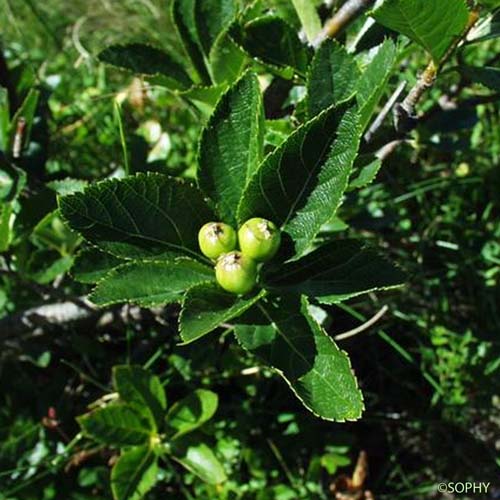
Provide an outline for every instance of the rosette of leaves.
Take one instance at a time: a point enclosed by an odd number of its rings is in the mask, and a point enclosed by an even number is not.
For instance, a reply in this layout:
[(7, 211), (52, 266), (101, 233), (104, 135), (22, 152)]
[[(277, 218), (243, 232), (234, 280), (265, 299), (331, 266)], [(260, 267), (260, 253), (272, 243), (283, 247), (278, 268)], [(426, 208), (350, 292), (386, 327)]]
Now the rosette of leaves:
[(167, 468), (170, 459), (180, 464), (189, 471), (210, 484), (218, 484), (226, 480), (224, 469), (211, 449), (195, 431), (212, 418), (217, 409), (218, 403), (218, 396), (209, 390), (199, 389), (171, 405), (167, 405), (165, 392), (159, 379), (140, 366), (114, 366), (113, 373), (113, 384), (116, 392), (112, 402), (104, 405), (100, 399), (92, 411), (77, 418), (84, 436), (100, 444), (121, 452), (111, 471), (111, 488), (115, 500), (139, 500), (157, 483), (160, 460), (165, 459)]
[[(236, 338), (241, 346), (280, 374), (303, 404), (315, 414), (325, 419), (341, 421), (359, 419), (363, 409), (363, 399), (346, 353), (340, 350), (311, 312), (311, 303), (333, 304), (367, 292), (402, 285), (404, 278), (402, 272), (377, 252), (360, 240), (342, 239), (327, 241), (318, 238), (322, 228), (332, 220), (351, 181), (356, 186), (364, 185), (358, 178), (363, 173), (354, 169), (362, 131), (377, 100), (368, 94), (377, 87), (360, 86), (357, 71), (352, 71), (352, 91), (347, 88), (338, 101), (330, 103), (318, 114), (314, 114), (268, 154), (264, 156), (264, 138), (266, 131), (261, 92), (256, 75), (249, 71), (229, 89), (219, 101), (200, 138), (197, 183), (193, 185), (183, 180), (152, 173), (105, 181), (89, 186), (85, 191), (60, 198), (60, 210), (67, 223), (92, 245), (77, 258), (74, 273), (78, 280), (97, 283), (89, 298), (100, 307), (128, 301), (145, 307), (178, 302), (182, 306), (179, 327), (182, 343), (191, 343), (227, 324), (233, 325)], [(237, 296), (225, 292), (216, 284), (213, 266), (198, 250), (197, 233), (206, 222), (219, 220), (237, 227), (252, 217), (265, 217), (281, 228), (283, 240), (279, 253), (261, 268), (258, 287), (249, 295)], [(336, 44), (325, 50), (326, 61), (316, 61), (311, 78), (308, 100), (312, 110), (318, 100), (316, 71), (331, 72), (328, 62)], [(394, 56), (394, 47), (391, 43), (380, 48), (375, 70), (387, 73), (386, 59)], [(374, 68), (364, 71), (373, 79)], [(358, 103), (350, 97), (359, 94)]]

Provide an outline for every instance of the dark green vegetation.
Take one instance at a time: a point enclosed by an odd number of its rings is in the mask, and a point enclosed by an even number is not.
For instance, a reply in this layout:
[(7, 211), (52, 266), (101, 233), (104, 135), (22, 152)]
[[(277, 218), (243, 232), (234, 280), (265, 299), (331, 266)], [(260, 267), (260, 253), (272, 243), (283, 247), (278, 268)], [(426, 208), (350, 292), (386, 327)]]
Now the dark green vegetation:
[[(344, 2), (273, 0), (251, 3), (241, 0), (61, 1), (0, 0), (0, 500), (183, 499), (263, 500), (328, 499), (349, 488), (340, 475), (352, 475), (359, 453), (365, 450), (370, 472), (366, 481), (354, 479), (350, 489), (355, 498), (370, 489), (377, 500), (442, 498), (436, 488), (439, 482), (491, 482), (487, 499), (498, 495), (500, 464), (500, 346), (500, 197), (499, 12), (496, 0), (386, 0), (374, 12), (360, 11), (341, 27), (335, 14)], [(228, 294), (217, 284), (213, 262), (200, 253), (198, 232), (207, 222), (221, 220), (237, 230), (256, 216), (276, 223), (282, 238), (260, 258), (258, 282)], [(322, 24), (336, 40), (320, 41)]]

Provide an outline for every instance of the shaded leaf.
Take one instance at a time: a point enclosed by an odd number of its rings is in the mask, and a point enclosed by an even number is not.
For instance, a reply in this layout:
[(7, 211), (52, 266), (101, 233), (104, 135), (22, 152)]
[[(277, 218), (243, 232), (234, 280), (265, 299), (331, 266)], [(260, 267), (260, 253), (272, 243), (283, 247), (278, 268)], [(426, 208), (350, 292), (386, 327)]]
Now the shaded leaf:
[(463, 34), (468, 21), (469, 12), (465, 0), (385, 0), (382, 5), (373, 11), (372, 15), (378, 22), (388, 28), (403, 34), (420, 45), (438, 62), (446, 53), (455, 40)]
[(186, 89), (192, 85), (192, 80), (181, 65), (173, 59), (171, 55), (160, 49), (148, 45), (136, 43), (110, 46), (99, 53), (98, 59), (103, 62), (131, 72), (135, 74), (139, 74), (151, 77), (159, 77), (170, 87), (176, 89)]
[(96, 304), (102, 306), (124, 302), (129, 302), (146, 307), (171, 303), (180, 301), (185, 291), (195, 285), (206, 282), (214, 281), (215, 277), (213, 269), (192, 259), (184, 258), (180, 258), (166, 262), (147, 261), (143, 262), (133, 262), (120, 266), (109, 273), (99, 282), (89, 297)]
[(282, 296), (271, 299), (264, 305), (259, 305), (259, 312), (254, 310), (235, 327), (236, 338), (244, 348), (272, 367), (285, 379), (304, 406), (316, 415), (327, 420), (337, 421), (354, 420), (359, 418), (364, 408), (363, 399), (350, 365), (349, 359), (345, 353), (339, 350), (335, 343), (310, 315), (307, 301), (297, 296)]
[(88, 436), (101, 443), (116, 446), (138, 445), (148, 442), (151, 436), (152, 429), (148, 425), (147, 421), (144, 421), (139, 414), (134, 411), (131, 407), (120, 404), (113, 404), (96, 410), (82, 416), (77, 419), (84, 433)]
[(25, 187), (27, 179), (25, 172), (9, 162), (4, 155), (0, 151), (0, 202), (6, 202), (15, 200), (21, 192), (24, 187)]
[(76, 256), (71, 272), (75, 280), (82, 283), (93, 284), (105, 277), (109, 272), (123, 263), (123, 260), (93, 247), (88, 247), (80, 251)]
[(180, 332), (181, 337), (185, 343), (189, 343), (198, 339), (211, 332), (223, 323), (227, 322), (236, 318), (258, 301), (264, 295), (264, 291), (249, 298), (241, 297), (228, 293), (223, 290), (216, 284), (208, 284), (204, 283), (188, 290), (185, 296), (179, 322)]
[(492, 67), (481, 67), (465, 66), (461, 66), (459, 69), (460, 73), (473, 82), (481, 84), (495, 91), (500, 91), (500, 68)]
[(206, 55), (208, 55), (215, 41), (218, 37), (233, 21), (237, 13), (237, 6), (235, 0), (196, 0), (195, 5), (195, 21), (200, 42), (204, 50)]
[[(281, 18), (277, 16), (264, 16), (249, 22), (242, 27), (235, 27), (231, 30), (231, 34), (239, 45), (251, 56), (273, 67), (284, 67), (292, 68), (299, 74), (305, 77), (312, 52), (309, 48), (302, 44), (295, 30)], [(292, 74), (287, 76), (291, 78)]]
[(111, 473), (111, 489), (115, 500), (142, 500), (148, 491), (156, 484), (158, 471), (157, 458), (153, 450), (147, 446), (140, 446), (122, 452)]
[(213, 219), (213, 214), (206, 204), (201, 193), (194, 187), (178, 179), (174, 179), (158, 174), (148, 173), (122, 179), (107, 180), (89, 186), (83, 193), (78, 193), (60, 198), (59, 202), (61, 213), (72, 229), (79, 232), (88, 240), (102, 249), (115, 255), (130, 258), (146, 258), (156, 257), (171, 258), (172, 253), (185, 253), (198, 256), (197, 235), (200, 227)]
[(150, 421), (154, 429), (159, 430), (162, 424), (167, 405), (165, 392), (159, 378), (140, 366), (121, 365), (113, 367), (113, 383), (122, 400)]
[(195, 6), (196, 0), (173, 0), (172, 5), (172, 16), (183, 45), (194, 67), (202, 82), (206, 84), (210, 83), (210, 79), (204, 59), (195, 23)]
[(8, 148), (9, 142), (10, 115), (10, 111), (9, 98), (8, 92), (6, 88), (0, 86), (0, 151), (4, 151)]
[(337, 105), (353, 96), (356, 90), (357, 81), (361, 73), (352, 55), (348, 54), (344, 47), (337, 42), (332, 40), (327, 40), (320, 46), (313, 59), (309, 70), (307, 82), (307, 107), (309, 116), (313, 117), (333, 105)]
[(32, 128), (40, 96), (40, 91), (33, 88), (29, 90), (29, 91), (20, 107), (17, 110), (11, 121), (11, 125), (9, 131), (9, 150), (12, 150), (15, 142), (15, 138), (17, 131), (17, 125), (20, 120), (24, 120), (24, 130), (22, 136), (22, 142), (21, 147), (23, 147), (29, 143)]
[(406, 276), (401, 270), (379, 254), (376, 250), (368, 246), (361, 240), (339, 240), (323, 246), (302, 258), (294, 262), (287, 263), (280, 267), (279, 273), (269, 274), (265, 279), (267, 286), (286, 292), (294, 292), (314, 297), (320, 302), (330, 304), (342, 301), (361, 294), (381, 289), (387, 289), (403, 285), (406, 280)]
[(13, 212), (13, 207), (12, 203), (1, 202), (3, 203), (0, 206), (0, 252), (5, 252), (9, 248), (11, 240), (11, 219)]
[(263, 155), (263, 143), (264, 123), (262, 99), (257, 79), (254, 74), (248, 73), (222, 97), (201, 136), (199, 155), (198, 183), (203, 191), (215, 201), (220, 218), (228, 223), (234, 223), (236, 216), (235, 212), (243, 190), (249, 179), (254, 172)]
[(169, 410), (166, 417), (167, 426), (171, 435), (170, 439), (174, 440), (185, 434), (193, 431), (212, 418), (216, 411), (218, 406), (218, 395), (211, 391), (202, 389), (198, 389), (183, 399), (175, 403)]

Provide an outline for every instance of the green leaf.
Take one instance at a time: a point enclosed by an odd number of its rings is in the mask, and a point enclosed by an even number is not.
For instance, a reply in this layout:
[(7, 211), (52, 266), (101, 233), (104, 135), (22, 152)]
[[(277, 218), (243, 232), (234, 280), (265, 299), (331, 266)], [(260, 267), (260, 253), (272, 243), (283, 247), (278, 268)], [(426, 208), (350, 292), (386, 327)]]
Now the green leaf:
[(389, 78), (392, 73), (396, 61), (397, 51), (396, 46), (392, 40), (388, 39), (380, 46), (378, 51), (364, 71), (361, 77), (358, 79), (357, 92), (356, 96), (359, 108), (361, 131), (364, 131), (374, 113), (379, 102), (386, 88)]
[[(467, 36), (467, 41), (470, 43), (476, 43), (500, 37), (500, 9), (499, 9), (480, 20), (470, 31)], [(498, 0), (493, 0), (494, 2), (498, 2)]]
[(140, 446), (122, 452), (111, 473), (111, 487), (114, 500), (142, 500), (148, 491), (156, 484), (158, 471), (157, 458), (153, 450), (147, 446)]
[(369, 162), (357, 168), (354, 175), (349, 182), (348, 191), (362, 188), (370, 184), (374, 180), (380, 169), (382, 165), (382, 161), (378, 158), (369, 160)]
[(98, 59), (103, 62), (131, 72), (134, 74), (139, 74), (151, 77), (158, 77), (160, 81), (165, 83), (169, 88), (178, 89), (186, 89), (190, 87), (193, 82), (182, 66), (177, 62), (173, 58), (170, 54), (152, 46), (136, 43), (110, 46), (99, 53)]
[(189, 57), (202, 83), (209, 84), (211, 80), (206, 67), (195, 23), (195, 6), (196, 0), (174, 0), (172, 3), (172, 17), (185, 50)]
[(171, 435), (169, 439), (173, 440), (198, 428), (213, 417), (218, 407), (218, 395), (210, 390), (198, 389), (183, 399), (175, 403), (169, 410), (166, 418), (167, 426)]
[(96, 305), (103, 306), (124, 302), (129, 302), (146, 307), (171, 303), (180, 301), (185, 291), (195, 285), (205, 282), (213, 281), (215, 277), (213, 269), (192, 259), (182, 258), (166, 262), (149, 261), (128, 263), (116, 268), (105, 276), (97, 285), (89, 297)]
[(123, 260), (101, 251), (99, 249), (91, 247), (81, 250), (76, 256), (71, 272), (75, 280), (81, 283), (94, 284), (106, 276), (109, 272), (123, 263)]
[(339, 109), (332, 108), (297, 129), (283, 144), (268, 155), (253, 176), (243, 194), (238, 211), (238, 219), (241, 224), (249, 218), (257, 216), (266, 218), (283, 227), (293, 240), (296, 254), (300, 254), (310, 245), (322, 226), (333, 217), (342, 199), (357, 151), (360, 137), (358, 128), (356, 111), (352, 108), (344, 113), (345, 108)]
[[(292, 68), (300, 75), (305, 76), (310, 58), (312, 54), (312, 50), (302, 44), (295, 30), (281, 18), (277, 16), (264, 16), (249, 22), (242, 27), (232, 27), (231, 34), (237, 43), (251, 56), (272, 67)], [(287, 76), (291, 78), (292, 74)]]
[(294, 292), (314, 297), (320, 302), (329, 304), (336, 303), (361, 294), (383, 289), (388, 289), (403, 285), (406, 279), (405, 275), (401, 270), (379, 254), (376, 250), (368, 246), (361, 240), (348, 239), (335, 241), (321, 247), (297, 261), (284, 264), (279, 271), (268, 275), (265, 279), (267, 286), (286, 292)]
[(216, 284), (207, 284), (205, 283), (191, 288), (187, 292), (185, 296), (179, 322), (180, 330), (180, 334), (185, 344), (192, 342), (213, 331), (223, 323), (227, 322), (236, 318), (248, 309), (264, 296), (264, 292), (259, 293), (250, 298), (240, 297), (228, 293), (223, 290)]
[(148, 424), (136, 411), (127, 405), (119, 404), (112, 404), (96, 410), (77, 418), (78, 421), (83, 431), (86, 435), (103, 444), (117, 446), (138, 445), (149, 442), (153, 429)]
[(176, 440), (172, 445), (173, 458), (188, 470), (209, 484), (218, 484), (224, 482), (227, 478), (223, 467), (210, 448), (205, 443), (197, 443), (190, 440), (185, 442), (182, 440)]
[(353, 96), (356, 90), (356, 85), (361, 73), (352, 55), (348, 54), (344, 47), (337, 42), (332, 40), (327, 40), (320, 47), (313, 58), (308, 75), (307, 84), (307, 107), (309, 116), (313, 117), (333, 105), (337, 105), (347, 100)]
[(236, 327), (235, 331), (237, 339), (244, 348), (272, 367), (285, 379), (304, 406), (316, 415), (327, 420), (338, 421), (355, 420), (359, 418), (364, 408), (362, 395), (359, 389), (347, 355), (337, 347), (335, 343), (310, 315), (307, 301), (297, 296), (283, 296), (270, 299), (267, 304), (259, 305), (260, 311), (243, 320)]
[(215, 83), (229, 82), (230, 83), (236, 80), (241, 74), (246, 65), (247, 59), (246, 53), (237, 45), (229, 35), (228, 31), (223, 31), (215, 41), (210, 51), (209, 58), (211, 75)]
[(379, 23), (392, 30), (402, 33), (421, 46), (430, 54), (438, 64), (451, 46), (464, 32), (468, 21), (469, 13), (465, 0), (385, 0), (382, 5), (373, 11), (372, 15)]
[(14, 201), (17, 198), (26, 184), (27, 179), (25, 172), (9, 162), (4, 155), (0, 151), (0, 202)]
[(10, 117), (9, 95), (7, 89), (0, 86), (0, 151), (6, 151), (9, 145), (9, 139)]
[(314, 4), (311, 0), (291, 0), (297, 12), (309, 42), (312, 43), (321, 30), (322, 26), (321, 20)]
[(160, 429), (162, 424), (167, 405), (165, 392), (159, 378), (151, 374), (150, 372), (139, 366), (121, 365), (113, 367), (113, 383), (122, 400), (142, 415), (144, 415), (152, 425), (155, 430)]
[(492, 67), (481, 67), (465, 66), (461, 66), (459, 69), (460, 73), (473, 82), (481, 84), (495, 91), (500, 91), (500, 68)]
[(263, 154), (263, 145), (264, 123), (262, 99), (257, 78), (253, 73), (247, 73), (222, 97), (201, 136), (199, 156), (198, 182), (202, 190), (215, 201), (220, 218), (228, 223), (234, 223), (236, 216), (235, 212), (243, 190), (249, 179), (254, 172)]
[(206, 55), (208, 55), (215, 41), (222, 32), (232, 23), (236, 16), (237, 12), (237, 6), (235, 0), (196, 0), (195, 5), (195, 21), (200, 42)]
[(198, 256), (198, 247), (197, 236), (200, 227), (215, 217), (198, 190), (185, 182), (158, 174), (148, 173), (122, 179), (107, 180), (89, 186), (83, 193), (78, 193), (60, 198), (59, 202), (62, 216), (66, 219), (71, 228), (81, 233), (86, 239), (109, 253), (126, 258), (171, 258), (173, 253), (185, 253)]
[(23, 102), (16, 112), (11, 122), (9, 138), (9, 150), (12, 150), (14, 145), (17, 131), (17, 125), (20, 120), (24, 120), (24, 130), (22, 136), (22, 142), (21, 146), (23, 147), (29, 143), (31, 132), (37, 109), (40, 96), (40, 91), (35, 89), (30, 89)]
[(0, 206), (0, 252), (5, 252), (9, 248), (11, 240), (11, 220), (13, 212), (13, 207), (12, 203), (1, 202), (3, 203)]
[(55, 191), (57, 194), (62, 196), (75, 193), (76, 192), (83, 192), (88, 185), (88, 181), (79, 179), (69, 178), (64, 178), (66, 179), (55, 180), (47, 182), (46, 186)]

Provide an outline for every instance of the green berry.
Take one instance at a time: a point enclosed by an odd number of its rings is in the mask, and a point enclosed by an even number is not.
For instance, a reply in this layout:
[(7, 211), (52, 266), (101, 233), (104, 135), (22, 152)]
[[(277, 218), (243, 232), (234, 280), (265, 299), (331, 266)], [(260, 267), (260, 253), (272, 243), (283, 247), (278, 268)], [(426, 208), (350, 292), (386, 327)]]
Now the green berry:
[(229, 225), (219, 222), (211, 222), (204, 225), (200, 230), (198, 234), (198, 240), (200, 249), (205, 256), (211, 259), (216, 259), (221, 255), (236, 249), (237, 239), (235, 230)]
[(229, 292), (236, 294), (245, 294), (251, 291), (256, 284), (257, 276), (257, 265), (253, 260), (237, 251), (233, 251), (220, 257), (217, 261), (215, 269), (216, 277), (217, 281), (222, 288)]
[(272, 259), (278, 250), (281, 242), (281, 235), (276, 225), (272, 222), (262, 218), (252, 218), (245, 222), (238, 232), (239, 245), (242, 253), (258, 262), (264, 262)]

